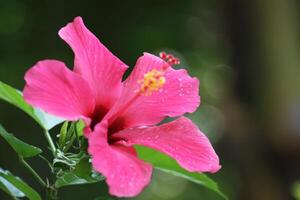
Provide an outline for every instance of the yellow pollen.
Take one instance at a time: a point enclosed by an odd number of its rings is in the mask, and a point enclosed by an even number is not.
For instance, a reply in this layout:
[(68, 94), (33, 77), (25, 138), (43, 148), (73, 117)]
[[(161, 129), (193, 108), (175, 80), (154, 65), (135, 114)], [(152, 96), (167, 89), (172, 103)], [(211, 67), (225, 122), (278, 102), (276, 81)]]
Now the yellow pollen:
[(162, 88), (166, 81), (165, 77), (164, 76), (164, 72), (161, 70), (153, 69), (145, 74), (144, 75), (143, 79), (138, 81), (138, 82), (141, 86), (139, 92), (147, 96), (152, 94), (153, 91), (157, 91), (161, 88)]

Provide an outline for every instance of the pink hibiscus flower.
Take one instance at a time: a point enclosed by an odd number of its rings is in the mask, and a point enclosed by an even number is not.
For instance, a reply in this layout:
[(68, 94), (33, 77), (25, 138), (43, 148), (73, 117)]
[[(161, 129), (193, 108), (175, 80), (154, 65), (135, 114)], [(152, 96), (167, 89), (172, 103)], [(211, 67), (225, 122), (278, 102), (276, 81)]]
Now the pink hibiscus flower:
[(122, 77), (127, 67), (124, 63), (112, 54), (85, 26), (81, 18), (77, 17), (59, 31), (59, 36), (69, 44), (75, 53), (74, 71), (69, 70), (62, 61), (52, 60), (46, 60), (40, 61), (25, 74), (26, 85), (24, 91), (24, 97), (27, 102), (48, 112), (71, 121), (81, 119), (86, 123), (85, 135), (88, 139), (89, 146), (88, 151), (92, 158), (93, 168), (105, 176), (109, 189), (110, 194), (121, 197), (130, 197), (139, 194), (150, 181), (153, 167), (138, 158), (133, 145), (141, 145), (153, 148), (166, 154), (175, 159), (180, 166), (191, 172), (217, 172), (220, 168), (218, 157), (206, 136), (188, 119), (183, 116), (171, 122), (155, 126), (166, 117), (176, 117), (188, 112), (194, 112), (201, 102), (198, 94), (199, 82), (196, 78), (190, 77), (185, 70), (174, 70), (170, 64), (176, 64), (180, 61), (165, 53), (161, 54), (162, 58), (146, 53), (138, 59), (136, 65), (128, 78), (122, 82)]

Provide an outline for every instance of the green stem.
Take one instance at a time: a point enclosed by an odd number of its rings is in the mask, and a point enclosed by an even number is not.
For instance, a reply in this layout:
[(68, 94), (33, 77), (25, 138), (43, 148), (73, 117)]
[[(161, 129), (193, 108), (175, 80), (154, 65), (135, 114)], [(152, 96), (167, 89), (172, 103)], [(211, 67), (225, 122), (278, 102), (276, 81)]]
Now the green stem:
[(40, 155), (38, 155), (41, 159), (45, 161), (51, 170), (52, 172), (53, 168), (51, 164), (44, 156)]
[(46, 188), (46, 194), (45, 199), (48, 200), (58, 200), (58, 192), (56, 188), (52, 186), (50, 186)]
[(47, 187), (47, 185), (43, 180), (31, 166), (21, 157), (19, 157), (20, 162), (27, 168), (36, 179), (42, 186)]
[(55, 156), (56, 152), (56, 148), (50, 135), (48, 131), (45, 129), (44, 132), (46, 138), (50, 146), (50, 148), (54, 156)]

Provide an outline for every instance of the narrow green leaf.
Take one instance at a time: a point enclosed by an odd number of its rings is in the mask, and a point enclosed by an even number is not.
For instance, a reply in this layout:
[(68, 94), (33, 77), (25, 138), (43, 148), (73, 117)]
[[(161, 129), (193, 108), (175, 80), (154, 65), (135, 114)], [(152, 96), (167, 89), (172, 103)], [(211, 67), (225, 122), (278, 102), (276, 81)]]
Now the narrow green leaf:
[[(58, 145), (59, 143), (59, 148), (64, 152), (68, 152), (70, 148), (80, 148), (81, 143), (83, 135), (83, 130), (85, 126), (85, 123), (81, 120), (77, 120), (79, 121), (71, 122), (65, 121), (61, 128), (59, 136), (59, 140)], [(75, 140), (78, 145), (78, 147), (75, 146)]]
[(68, 151), (72, 146), (76, 138), (76, 133), (75, 135), (76, 127), (76, 122), (72, 122), (66, 134), (65, 142), (63, 146), (64, 146), (63, 149), (64, 152), (68, 152)]
[(80, 120), (76, 122), (76, 130), (79, 137), (83, 136), (83, 130), (85, 126), (85, 124), (83, 120)]
[[(16, 177), (8, 171), (5, 171), (0, 168), (0, 176), (20, 191), (30, 200), (41, 200), (41, 198), (39, 194), (32, 188), (23, 181), (20, 178)], [(13, 196), (15, 194), (10, 191)], [(21, 197), (19, 196), (14, 196), (17, 197)]]
[(20, 140), (11, 134), (6, 131), (0, 124), (0, 134), (9, 144), (15, 151), (18, 155), (24, 158), (34, 157), (35, 156), (43, 152), (42, 151), (40, 148), (39, 148), (26, 143)]
[(25, 102), (21, 92), (14, 88), (0, 81), (0, 99), (1, 99), (17, 107), (22, 110), (35, 120), (40, 126), (47, 130), (49, 130), (55, 126), (56, 125), (60, 123), (64, 120), (48, 114), (38, 109), (34, 108)]
[(184, 178), (201, 185), (215, 192), (225, 199), (229, 199), (219, 190), (218, 185), (214, 181), (204, 174), (198, 173), (192, 173), (185, 170), (179, 166), (175, 160), (166, 155), (152, 149), (145, 147), (136, 145), (135, 148), (137, 150), (139, 158), (140, 158), (145, 161), (151, 163), (156, 169)]
[(67, 121), (65, 122), (64, 122), (60, 130), (59, 139), (59, 145), (60, 149), (64, 149), (63, 148), (66, 142), (66, 136), (69, 122), (68, 124), (68, 121)]
[[(0, 176), (0, 189), (12, 197), (23, 197), (26, 195), (18, 189), (5, 179), (4, 178)], [(1, 171), (1, 167), (0, 169)]]

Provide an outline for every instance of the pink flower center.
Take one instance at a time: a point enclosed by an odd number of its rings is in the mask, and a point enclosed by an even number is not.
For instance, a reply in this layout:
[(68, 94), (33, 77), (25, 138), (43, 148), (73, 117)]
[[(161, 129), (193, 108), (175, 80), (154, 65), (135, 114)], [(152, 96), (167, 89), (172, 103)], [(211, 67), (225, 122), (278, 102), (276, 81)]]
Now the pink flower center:
[(164, 76), (165, 69), (157, 70), (159, 69), (153, 69), (144, 74), (144, 75), (142, 79), (138, 80), (138, 84), (140, 85), (140, 88), (134, 91), (136, 94), (120, 108), (120, 110), (112, 116), (109, 120), (108, 136), (119, 131), (123, 129), (126, 122), (124, 118), (121, 117), (136, 100), (141, 96), (148, 96), (152, 95), (152, 93), (157, 91), (163, 87), (166, 82), (166, 80)]
[(91, 115), (90, 117), (92, 120), (90, 126), (92, 130), (94, 129), (95, 125), (101, 121), (108, 111), (109, 110), (105, 107), (101, 105), (97, 105), (99, 106), (96, 106), (94, 111)]

